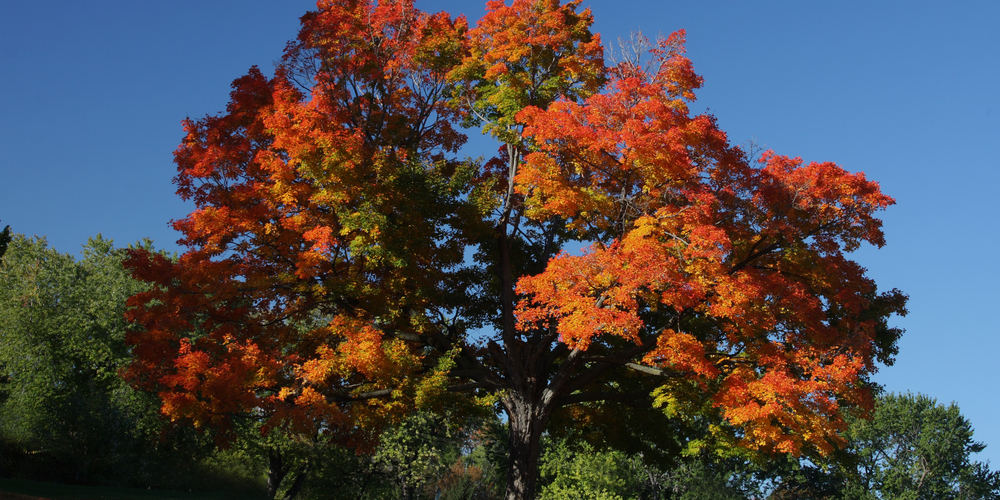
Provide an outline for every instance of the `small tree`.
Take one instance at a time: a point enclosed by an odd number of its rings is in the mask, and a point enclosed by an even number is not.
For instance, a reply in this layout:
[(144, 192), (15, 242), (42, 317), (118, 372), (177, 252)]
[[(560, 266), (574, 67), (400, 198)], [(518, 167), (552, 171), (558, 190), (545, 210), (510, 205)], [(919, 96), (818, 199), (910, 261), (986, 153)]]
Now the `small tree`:
[(451, 428), (445, 418), (427, 413), (417, 413), (383, 434), (380, 444), (373, 458), (375, 465), (384, 476), (398, 485), (402, 500), (412, 500), (423, 497), (422, 491), (426, 489), (435, 490), (436, 483), (445, 476), (449, 468), (459, 457), (461, 441), (457, 429)]
[(858, 458), (857, 481), (850, 484), (849, 495), (854, 498), (980, 499), (1000, 498), (1000, 473), (991, 471), (988, 464), (974, 461), (970, 454), (981, 452), (987, 445), (972, 440), (973, 428), (954, 403), (946, 406), (927, 396), (908, 393), (904, 395), (890, 394), (880, 398), (870, 420), (858, 419), (852, 422), (848, 434), (849, 450)]

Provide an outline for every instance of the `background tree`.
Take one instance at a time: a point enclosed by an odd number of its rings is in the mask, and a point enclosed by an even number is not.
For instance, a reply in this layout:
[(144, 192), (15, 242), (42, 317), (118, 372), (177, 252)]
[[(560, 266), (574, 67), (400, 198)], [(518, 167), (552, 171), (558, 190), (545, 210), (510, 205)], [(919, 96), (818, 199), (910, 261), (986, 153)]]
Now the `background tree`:
[(481, 415), (471, 419), (458, 419), (449, 415), (420, 412), (385, 430), (377, 447), (369, 453), (359, 454), (322, 437), (303, 443), (300, 436), (291, 437), (276, 430), (261, 438), (241, 437), (228, 452), (232, 458), (255, 464), (257, 471), (268, 470), (268, 479), (284, 470), (284, 481), (275, 481), (272, 498), (399, 499), (433, 498), (446, 500), (499, 498), (502, 494), (502, 473), (502, 450), (495, 446), (496, 437), (484, 438), (502, 426), (497, 418), (483, 422)]
[(462, 437), (456, 434), (460, 431), (449, 424), (444, 416), (425, 413), (418, 413), (409, 417), (400, 424), (382, 435), (379, 447), (374, 456), (374, 462), (384, 475), (399, 486), (401, 500), (412, 500), (423, 497), (422, 490), (429, 490), (430, 496), (435, 496), (440, 489), (436, 483), (445, 476), (451, 464), (455, 463), (459, 458)]
[[(226, 114), (185, 123), (187, 135), (176, 153), (178, 193), (198, 208), (175, 224), (189, 250), (176, 262), (144, 251), (134, 251), (127, 265), (152, 288), (133, 297), (131, 317), (142, 328), (130, 338), (136, 358), (127, 373), (133, 383), (162, 395), (164, 413), (227, 433), (235, 415), (263, 414), (271, 427), (285, 421), (305, 433), (326, 428), (347, 446), (371, 449), (379, 431), (412, 410), (450, 404), (469, 393), (474, 403), (499, 402), (508, 417), (507, 499), (534, 498), (542, 433), (559, 407), (607, 400), (657, 406), (669, 415), (712, 412), (728, 423), (714, 439), (753, 450), (825, 455), (842, 443), (843, 409), (871, 406), (868, 377), (878, 362), (891, 364), (900, 332), (886, 324), (892, 313), (904, 314), (905, 296), (895, 290), (884, 294), (846, 254), (863, 244), (884, 244), (878, 212), (894, 202), (875, 183), (830, 163), (808, 163), (766, 152), (758, 158), (730, 144), (711, 115), (691, 116), (688, 106), (702, 82), (684, 54), (683, 31), (651, 44), (639, 35), (607, 63), (589, 11), (553, 0), (488, 2), (487, 13), (471, 31), (463, 18), (418, 12), (409, 1), (323, 1), (302, 19), (303, 28), (270, 81), (255, 69), (235, 82)], [(484, 163), (457, 160), (459, 123), (479, 125), (502, 144), (498, 157)], [(325, 319), (307, 330), (299, 327), (317, 317)]]
[[(126, 298), (147, 288), (145, 284), (131, 278), (121, 265), (125, 251), (98, 235), (83, 245), (81, 261), (48, 247), (45, 239), (14, 235), (0, 266), (0, 438), (4, 442), (3, 465), (5, 475), (82, 483), (161, 485), (176, 480), (175, 474), (190, 469), (205, 449), (197, 437), (181, 429), (166, 429), (159, 415), (159, 402), (155, 395), (135, 391), (116, 374), (131, 360), (124, 340), (127, 327), (124, 316)], [(143, 249), (152, 251), (147, 241)]]
[(0, 258), (2, 258), (5, 253), (10, 242), (12, 238), (10, 230), (10, 226), (8, 224), (0, 234)]
[(437, 483), (442, 491), (440, 500), (494, 500), (502, 498), (505, 493), (507, 461), (507, 444), (508, 440), (506, 427), (496, 416), (484, 418), (479, 425), (467, 432), (468, 440), (463, 446), (463, 455), (451, 467), (447, 474)]
[[(131, 359), (124, 337), (128, 326), (123, 317), (127, 297), (146, 288), (120, 265), (126, 252), (98, 234), (83, 246), (81, 259), (49, 247), (44, 239), (14, 235), (0, 266), (0, 476), (67, 483), (206, 490), (228, 489), (248, 493), (257, 493), (259, 474), (241, 474), (238, 468), (213, 451), (211, 435), (202, 435), (187, 427), (170, 425), (159, 412), (161, 403), (157, 395), (136, 391), (117, 374)], [(147, 241), (137, 244), (149, 252), (155, 252)]]
[[(89, 240), (84, 249), (84, 260), (78, 264), (72, 256), (49, 249), (43, 239), (29, 239), (17, 234), (13, 239), (0, 271), (0, 364), (4, 371), (2, 416), (0, 420), (4, 437), (29, 449), (46, 451), (55, 459), (72, 461), (62, 466), (69, 478), (89, 477), (101, 466), (110, 471), (120, 469), (121, 464), (108, 462), (127, 458), (130, 450), (114, 449), (129, 444), (107, 436), (134, 424), (142, 426), (146, 408), (156, 409), (155, 404), (127, 387), (116, 376), (116, 370), (127, 361), (124, 340), (125, 323), (123, 318), (125, 298), (146, 288), (143, 284), (130, 278), (120, 266), (122, 251), (113, 251), (110, 242), (99, 237)], [(71, 470), (77, 466), (85, 470)]]
[(236, 423), (235, 433), (240, 437), (215, 452), (223, 460), (224, 466), (239, 465), (247, 476), (264, 479), (266, 497), (271, 499), (292, 500), (299, 496), (307, 480), (327, 460), (332, 460), (339, 450), (331, 450), (331, 444), (320, 435), (304, 435), (296, 433), (285, 427), (281, 427), (265, 432), (260, 421), (255, 419), (246, 419)]
[[(554, 413), (548, 434), (550, 446), (543, 451), (541, 484), (544, 491), (559, 474), (552, 475), (568, 466), (559, 462), (576, 462), (572, 467), (588, 470), (587, 475), (600, 478), (610, 470), (611, 477), (627, 478), (628, 486), (616, 493), (623, 498), (652, 499), (721, 499), (752, 498), (767, 490), (765, 485), (781, 476), (763, 465), (782, 460), (783, 455), (776, 456), (732, 446), (730, 439), (732, 429), (721, 431), (727, 424), (718, 412), (710, 407), (688, 413), (669, 413), (650, 406), (642, 409), (610, 400), (567, 406)], [(589, 496), (574, 489), (572, 481), (563, 479), (558, 481), (567, 495)], [(622, 469), (592, 466), (603, 462), (620, 462)], [(549, 457), (557, 452), (566, 456), (566, 460)], [(640, 376), (631, 382), (644, 381)], [(568, 419), (577, 424), (563, 422)]]
[(879, 396), (870, 418), (851, 417), (849, 427), (844, 436), (847, 441), (846, 447), (824, 461), (814, 462), (789, 456), (780, 456), (765, 462), (739, 462), (719, 463), (738, 477), (749, 478), (758, 485), (751, 489), (770, 499), (894, 499), (967, 498), (985, 499), (996, 498), (1000, 492), (1000, 474), (991, 471), (988, 464), (972, 461), (971, 454), (984, 450), (985, 445), (972, 440), (972, 427), (954, 404), (943, 406), (926, 396), (886, 394)]
[(543, 453), (540, 462), (540, 480), (542, 484), (537, 498), (544, 500), (566, 500), (580, 498), (589, 498), (597, 500), (621, 500), (627, 498), (654, 498), (641, 457), (628, 455), (618, 450), (597, 450), (584, 441), (573, 448), (565, 441), (552, 443)]
[(890, 394), (880, 397), (870, 420), (856, 419), (851, 423), (847, 436), (850, 450), (857, 458), (856, 482), (850, 483), (848, 496), (852, 498), (972, 499), (1000, 498), (1000, 473), (991, 471), (988, 464), (974, 461), (970, 455), (982, 451), (986, 445), (972, 440), (973, 428), (954, 403), (946, 406), (927, 396), (908, 394), (902, 395)]

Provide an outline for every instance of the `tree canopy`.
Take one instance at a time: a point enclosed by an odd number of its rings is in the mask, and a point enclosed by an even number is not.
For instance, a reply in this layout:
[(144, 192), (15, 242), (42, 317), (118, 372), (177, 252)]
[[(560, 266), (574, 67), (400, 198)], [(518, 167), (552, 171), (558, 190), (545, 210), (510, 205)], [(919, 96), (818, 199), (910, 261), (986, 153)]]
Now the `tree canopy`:
[(1000, 473), (991, 471), (988, 464), (975, 461), (970, 456), (985, 449), (985, 444), (972, 440), (973, 428), (954, 403), (946, 406), (927, 396), (909, 394), (889, 394), (880, 398), (870, 420), (853, 419), (846, 436), (850, 444), (849, 450), (857, 461), (856, 481), (847, 492), (847, 497), (868, 499), (881, 498), (943, 499), (1000, 499)]
[[(901, 331), (888, 325), (891, 314), (903, 314), (906, 297), (897, 290), (883, 292), (847, 254), (863, 244), (885, 244), (877, 213), (895, 202), (872, 181), (838, 166), (734, 147), (712, 116), (688, 110), (702, 81), (684, 54), (684, 31), (651, 42), (640, 35), (606, 55), (589, 10), (552, 0), (491, 1), (473, 29), (463, 17), (420, 12), (408, 1), (320, 0), (270, 79), (254, 68), (235, 82), (225, 113), (184, 122), (186, 136), (175, 153), (178, 195), (195, 203), (195, 212), (173, 223), (188, 250), (177, 261), (136, 248), (126, 265), (151, 288), (131, 298), (129, 318), (142, 328), (129, 336), (135, 358), (125, 375), (136, 385), (159, 393), (165, 414), (226, 433), (235, 415), (258, 414), (271, 427), (284, 423), (361, 448), (374, 446), (379, 430), (415, 409), (500, 404), (508, 418), (507, 499), (534, 498), (542, 432), (557, 409), (610, 401), (659, 407), (668, 415), (714, 415), (728, 425), (712, 427), (717, 439), (754, 451), (825, 455), (841, 445), (845, 408), (871, 408), (870, 377), (879, 362), (891, 365)], [(499, 142), (498, 155), (485, 161), (459, 157), (465, 127), (478, 127)]]

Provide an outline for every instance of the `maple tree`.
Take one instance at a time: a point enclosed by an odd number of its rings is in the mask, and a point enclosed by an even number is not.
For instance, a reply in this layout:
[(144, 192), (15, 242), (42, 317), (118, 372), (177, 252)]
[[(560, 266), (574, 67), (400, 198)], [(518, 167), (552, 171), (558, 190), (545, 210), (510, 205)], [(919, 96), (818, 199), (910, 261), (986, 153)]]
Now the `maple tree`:
[[(714, 411), (732, 429), (727, 438), (745, 448), (769, 452), (826, 454), (842, 443), (843, 409), (871, 406), (868, 377), (879, 362), (891, 364), (900, 330), (887, 326), (889, 316), (904, 313), (905, 296), (896, 290), (880, 293), (863, 268), (845, 256), (861, 244), (884, 245), (878, 211), (894, 203), (874, 182), (831, 163), (810, 163), (765, 151), (759, 157), (732, 145), (710, 115), (691, 115), (688, 106), (702, 82), (684, 53), (684, 32), (651, 43), (638, 35), (608, 62), (589, 10), (551, 0), (489, 1), (486, 15), (471, 29), (464, 18), (419, 12), (410, 1), (320, 0), (270, 80), (255, 68), (235, 81), (226, 113), (183, 122), (187, 135), (176, 153), (178, 193), (198, 208), (174, 224), (188, 250), (176, 261), (137, 248), (127, 263), (135, 276), (155, 285), (131, 299), (130, 319), (142, 327), (130, 337), (135, 360), (125, 374), (134, 383), (161, 394), (164, 414), (227, 434), (234, 415), (246, 414), (335, 436), (350, 446), (371, 447), (380, 429), (410, 411), (466, 402), (499, 403), (509, 418), (508, 498), (534, 498), (541, 433), (556, 409), (606, 400), (658, 405), (669, 415)], [(479, 127), (502, 144), (497, 156), (485, 163), (457, 157), (465, 138), (459, 125)], [(634, 376), (648, 381), (639, 392), (629, 392)]]

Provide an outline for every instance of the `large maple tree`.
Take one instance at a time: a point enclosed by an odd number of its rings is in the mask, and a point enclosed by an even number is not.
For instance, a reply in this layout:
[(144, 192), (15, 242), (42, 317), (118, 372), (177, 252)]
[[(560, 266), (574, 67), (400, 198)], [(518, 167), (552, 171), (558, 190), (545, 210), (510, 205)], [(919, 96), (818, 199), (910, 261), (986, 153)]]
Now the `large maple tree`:
[[(688, 106), (702, 82), (685, 56), (683, 31), (652, 43), (639, 36), (607, 56), (588, 10), (553, 0), (490, 1), (474, 29), (461, 17), (420, 12), (407, 0), (320, 0), (271, 79), (255, 69), (235, 81), (226, 113), (184, 122), (187, 135), (176, 152), (178, 194), (198, 207), (174, 225), (188, 250), (175, 261), (137, 248), (127, 263), (136, 276), (156, 285), (131, 299), (130, 319), (142, 327), (130, 337), (135, 360), (126, 374), (135, 383), (160, 393), (165, 414), (225, 433), (237, 414), (336, 436), (352, 446), (369, 446), (382, 426), (411, 410), (474, 400), (498, 403), (506, 413), (510, 434), (507, 499), (534, 497), (540, 438), (554, 410), (604, 401), (660, 405), (668, 414), (709, 410), (725, 421), (740, 446), (769, 452), (826, 454), (841, 443), (845, 409), (870, 406), (869, 377), (878, 362), (890, 363), (901, 331), (886, 325), (891, 314), (904, 313), (905, 296), (895, 290), (880, 294), (861, 266), (844, 256), (862, 244), (884, 245), (878, 212), (894, 202), (874, 182), (831, 163), (809, 163), (768, 152), (757, 155), (731, 145), (711, 115), (691, 115)], [(465, 138), (461, 126), (477, 126), (501, 144), (497, 156), (485, 162), (458, 157)]]

